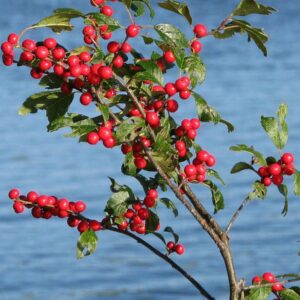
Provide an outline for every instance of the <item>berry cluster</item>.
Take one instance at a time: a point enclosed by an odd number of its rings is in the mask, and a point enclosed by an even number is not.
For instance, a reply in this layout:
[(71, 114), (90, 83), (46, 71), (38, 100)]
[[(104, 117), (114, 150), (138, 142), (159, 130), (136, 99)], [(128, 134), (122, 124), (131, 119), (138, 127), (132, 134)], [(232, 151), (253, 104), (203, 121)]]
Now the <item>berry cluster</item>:
[(183, 76), (176, 80), (175, 83), (169, 82), (164, 86), (164, 90), (167, 95), (171, 97), (179, 93), (180, 98), (183, 100), (187, 100), (191, 95), (191, 91), (189, 88), (189, 87), (191, 83), (190, 78), (186, 76)]
[(176, 244), (172, 241), (169, 241), (166, 246), (167, 250), (169, 254), (175, 252), (179, 255), (182, 255), (184, 253), (185, 249), (183, 245), (181, 244)]
[(97, 132), (91, 132), (88, 134), (86, 139), (88, 143), (92, 145), (96, 145), (100, 140), (103, 142), (104, 147), (109, 148), (113, 148), (116, 144), (116, 140), (113, 133), (113, 129), (115, 124), (115, 121), (111, 119), (106, 123), (100, 126)]
[(252, 280), (252, 284), (258, 285), (263, 284), (272, 283), (272, 292), (276, 294), (278, 292), (284, 290), (284, 286), (279, 282), (276, 279), (273, 273), (267, 272), (266, 272), (261, 276), (263, 277), (257, 276), (253, 277)]
[(294, 156), (290, 153), (284, 153), (281, 157), (276, 163), (273, 158), (267, 159), (267, 163), (268, 161), (270, 162), (267, 166), (263, 166), (258, 169), (258, 173), (261, 177), (261, 181), (265, 186), (269, 186), (273, 183), (274, 185), (278, 186), (282, 184), (284, 180), (284, 175), (290, 176), (294, 174), (295, 172), (295, 168), (293, 164), (294, 160)]
[[(124, 216), (125, 220), (123, 220), (121, 224), (118, 224), (118, 228), (121, 230), (127, 230), (128, 228), (132, 231), (141, 234), (145, 234), (147, 229), (145, 223), (150, 216), (149, 208), (155, 207), (158, 196), (158, 192), (154, 189), (149, 189), (143, 202), (138, 201), (138, 202), (133, 203), (131, 208), (128, 208)], [(157, 231), (160, 227), (158, 223)]]
[(180, 175), (184, 178), (183, 179), (187, 178), (190, 182), (194, 181), (201, 182), (205, 181), (206, 177), (207, 168), (205, 167), (210, 167), (214, 166), (216, 162), (215, 157), (205, 150), (201, 150), (197, 153), (197, 157), (194, 159), (192, 164), (189, 164), (185, 166), (184, 170), (184, 174)]
[(34, 218), (40, 218), (49, 219), (52, 217), (67, 218), (67, 224), (71, 227), (76, 227), (80, 233), (87, 231), (88, 229), (92, 229), (93, 231), (97, 231), (102, 229), (101, 223), (95, 220), (91, 220), (87, 219), (81, 215), (86, 209), (86, 204), (82, 201), (72, 202), (67, 199), (63, 198), (59, 199), (55, 196), (41, 195), (34, 191), (27, 192), (27, 195), (21, 195), (19, 189), (11, 189), (8, 195), (10, 199), (14, 201), (13, 207), (15, 212), (19, 214), (24, 212), (25, 208), (31, 209), (31, 213)]
[[(182, 120), (181, 125), (175, 129), (175, 133), (178, 138), (182, 138), (186, 136), (188, 139), (193, 140), (197, 137), (197, 129), (199, 129), (201, 124), (199, 119), (197, 118), (190, 119), (192, 120), (186, 119)], [(175, 148), (176, 148), (180, 157), (185, 157), (186, 155), (186, 144), (182, 141), (177, 141), (175, 144)]]

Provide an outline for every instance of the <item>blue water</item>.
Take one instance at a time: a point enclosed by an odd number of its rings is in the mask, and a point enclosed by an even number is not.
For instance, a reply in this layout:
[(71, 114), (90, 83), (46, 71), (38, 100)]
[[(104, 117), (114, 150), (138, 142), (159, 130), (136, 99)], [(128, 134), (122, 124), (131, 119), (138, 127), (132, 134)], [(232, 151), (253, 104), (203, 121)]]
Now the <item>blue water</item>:
[[(120, 182), (133, 185), (138, 192), (142, 192), (132, 179), (122, 177), (119, 168), (121, 161), (119, 150), (107, 151), (100, 147), (91, 147), (86, 144), (78, 144), (76, 140), (62, 138), (63, 132), (48, 134), (45, 129), (47, 123), (43, 113), (24, 118), (17, 115), (17, 111), (22, 101), (29, 95), (39, 90), (35, 81), (29, 80), (28, 69), (5, 68), (1, 64), (0, 155), (0, 196), (1, 200), (0, 219), (1, 242), (0, 251), (0, 300), (64, 300), (131, 299), (140, 300), (199, 299), (197, 291), (178, 274), (145, 249), (127, 238), (108, 232), (101, 232), (98, 251), (91, 257), (77, 262), (75, 258), (75, 247), (78, 233), (66, 226), (62, 220), (33, 220), (28, 213), (15, 217), (6, 195), (10, 188), (16, 186), (25, 192), (34, 189), (40, 192), (67, 197), (73, 200), (84, 199), (88, 204), (88, 215), (100, 218), (109, 193), (107, 176), (115, 177)], [(223, 227), (249, 190), (249, 184), (255, 178), (246, 174), (234, 176), (229, 174), (230, 167), (239, 160), (250, 158), (246, 155), (231, 153), (228, 146), (239, 143), (246, 143), (254, 145), (266, 154), (277, 154), (272, 145), (260, 128), (259, 121), (262, 114), (274, 114), (279, 103), (285, 101), (289, 106), (289, 119), (290, 141), (287, 147), (300, 160), (299, 78), (300, 62), (299, 22), (300, 4), (298, 0), (284, 1), (265, 1), (266, 4), (277, 6), (281, 12), (269, 17), (258, 16), (250, 18), (254, 23), (264, 27), (270, 34), (269, 57), (265, 59), (253, 44), (248, 44), (245, 37), (237, 37), (231, 40), (221, 41), (210, 38), (204, 40), (203, 58), (207, 67), (207, 81), (197, 90), (228, 119), (236, 125), (236, 132), (228, 134), (223, 126), (203, 125), (199, 137), (199, 143), (216, 155), (220, 172), (228, 184), (223, 190), (226, 200), (226, 209), (218, 214), (217, 219)], [(271, 189), (268, 199), (251, 203), (238, 220), (231, 233), (231, 240), (238, 276), (250, 280), (253, 275), (269, 271), (277, 274), (299, 272), (300, 260), (297, 254), (300, 249), (299, 238), (299, 200), (290, 191), (290, 212), (284, 219), (280, 214), (284, 202), (275, 189)], [(186, 246), (185, 256), (173, 258), (198, 279), (218, 299), (228, 299), (225, 271), (218, 251), (208, 237), (182, 208), (176, 221), (168, 210), (161, 209), (162, 226), (171, 225), (182, 236), (181, 240)], [(13, 7), (10, 2), (1, 2), (0, 37), (3, 41), (8, 33), (20, 30), (46, 16), (48, 11), (60, 6), (78, 8), (88, 12), (87, 1), (59, 1), (15, 0)], [(203, 1), (189, 0), (195, 21), (205, 23), (210, 28), (215, 27), (232, 9), (233, 1), (207, 0)], [(58, 38), (61, 42), (66, 39), (70, 48), (81, 44), (81, 34), (76, 35), (68, 34)], [(194, 116), (193, 102), (186, 102), (184, 107), (179, 114), (181, 118)], [(204, 204), (212, 210), (207, 194), (201, 189), (196, 189)], [(173, 14), (165, 13), (159, 16), (159, 22), (168, 22), (174, 18)], [(33, 32), (36, 39), (53, 34), (46, 30)], [(184, 20), (176, 19), (177, 26), (185, 28)], [(72, 111), (83, 110), (76, 103)], [(127, 23), (126, 16), (121, 15), (123, 22)]]

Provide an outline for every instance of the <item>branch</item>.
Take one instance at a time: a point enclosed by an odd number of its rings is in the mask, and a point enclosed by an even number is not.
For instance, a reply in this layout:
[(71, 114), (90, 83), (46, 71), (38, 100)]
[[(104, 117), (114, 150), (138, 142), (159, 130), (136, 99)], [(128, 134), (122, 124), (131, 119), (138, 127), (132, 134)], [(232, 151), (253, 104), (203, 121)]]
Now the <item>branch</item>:
[(138, 242), (144, 246), (156, 255), (161, 258), (169, 264), (177, 271), (189, 281), (193, 284), (196, 289), (207, 299), (212, 300), (216, 299), (210, 295), (202, 286), (199, 282), (198, 282), (188, 273), (183, 269), (174, 261), (168, 256), (164, 254), (158, 250), (150, 244), (141, 238), (128, 231), (123, 231), (115, 228), (111, 228), (113, 227), (105, 229), (107, 230), (120, 233), (129, 237), (130, 237)]
[(249, 195), (244, 199), (244, 200), (240, 206), (234, 214), (231, 219), (228, 225), (227, 226), (225, 232), (227, 236), (229, 232), (234, 222), (235, 222), (239, 215), (242, 210), (250, 200)]

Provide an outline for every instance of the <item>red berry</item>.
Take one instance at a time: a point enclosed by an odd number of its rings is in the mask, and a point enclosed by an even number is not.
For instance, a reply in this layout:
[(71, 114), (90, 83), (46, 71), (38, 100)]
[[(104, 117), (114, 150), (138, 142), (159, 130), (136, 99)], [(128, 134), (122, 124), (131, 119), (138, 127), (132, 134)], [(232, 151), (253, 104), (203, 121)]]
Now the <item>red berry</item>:
[(17, 214), (22, 213), (23, 213), (25, 208), (23, 203), (17, 201), (15, 202), (14, 202), (13, 206), (14, 210)]
[(149, 208), (154, 207), (156, 203), (156, 199), (152, 197), (146, 196), (143, 202), (144, 205)]
[(197, 155), (197, 159), (202, 162), (206, 162), (207, 158), (208, 160), (209, 154), (207, 151), (203, 150), (202, 150), (198, 152)]
[(195, 129), (191, 129), (187, 131), (187, 137), (192, 140), (196, 138), (197, 134), (197, 131)]
[(163, 56), (166, 62), (169, 63), (174, 63), (176, 61), (176, 57), (175, 56), (171, 50), (169, 50), (165, 52)]
[(122, 56), (119, 55), (117, 56), (113, 59), (113, 66), (116, 68), (121, 68), (124, 64), (124, 60)]
[(168, 101), (167, 99), (166, 105), (166, 109), (170, 112), (176, 112), (178, 109), (178, 104), (176, 100), (170, 99)]
[(76, 78), (80, 76), (81, 74), (81, 65), (74, 65), (76, 66), (71, 66), (70, 69), (70, 75)]
[(80, 61), (79, 57), (76, 55), (72, 55), (68, 57), (67, 61), (70, 67), (79, 65)]
[(13, 189), (9, 191), (8, 196), (10, 199), (14, 200), (18, 198), (19, 198), (20, 195), (20, 191), (17, 189)]
[(276, 293), (277, 292), (284, 290), (284, 288), (282, 284), (278, 282), (273, 285), (272, 286), (272, 292)]
[(185, 142), (178, 140), (180, 141), (176, 141), (175, 146), (176, 150), (180, 152), (181, 151), (182, 151), (186, 150), (186, 146)]
[(85, 211), (86, 207), (86, 205), (83, 201), (79, 201), (75, 203), (75, 208), (78, 213), (80, 213), (84, 211)]
[(149, 197), (153, 197), (151, 198), (157, 199), (158, 198), (158, 194), (157, 190), (153, 189), (149, 189), (151, 190), (148, 190), (147, 195)]
[(72, 90), (72, 88), (68, 83), (64, 82), (63, 82), (61, 86), (61, 90), (64, 94), (69, 95), (67, 94), (71, 94)]
[(88, 62), (90, 61), (92, 57), (91, 54), (85, 51), (83, 52), (81, 52), (79, 56), (79, 59), (84, 62)]
[(4, 54), (2, 57), (3, 64), (6, 66), (10, 66), (12, 65), (14, 61), (13, 62), (14, 58), (13, 55), (8, 55)]
[(289, 164), (285, 165), (283, 169), (283, 173), (289, 176), (294, 174), (296, 170), (293, 164)]
[(270, 174), (274, 176), (275, 174), (275, 176), (281, 174), (282, 169), (280, 164), (276, 163), (269, 165), (268, 170)]
[(190, 120), (192, 129), (199, 129), (201, 124), (199, 119), (198, 118), (194, 118)]
[(30, 202), (36, 202), (37, 198), (38, 198), (38, 194), (34, 191), (30, 191), (27, 195), (27, 200)]
[(26, 62), (31, 62), (34, 58), (34, 54), (30, 52), (26, 51), (23, 51), (20, 56), (20, 60)]
[(115, 13), (114, 12), (112, 8), (113, 7), (111, 7), (107, 5), (103, 6), (101, 9), (101, 13), (105, 15), (110, 17), (111, 16)]
[(99, 76), (104, 79), (110, 79), (112, 77), (113, 73), (111, 67), (107, 66), (101, 66), (98, 71)]
[(175, 243), (171, 241), (169, 241), (166, 246), (168, 250), (169, 251), (173, 251), (175, 247)]
[(147, 160), (145, 158), (141, 157), (136, 157), (134, 160), (134, 162), (135, 166), (139, 169), (145, 169), (147, 165)]
[(272, 180), (273, 183), (277, 186), (281, 185), (284, 179), (282, 175), (280, 174), (278, 175), (273, 175)]
[(197, 53), (199, 53), (202, 49), (202, 45), (200, 41), (196, 40), (191, 43), (191, 48), (192, 52)]
[(172, 96), (176, 94), (177, 92), (177, 90), (174, 84), (172, 83), (167, 83), (164, 88), (164, 89), (167, 95), (168, 94), (170, 96)]
[(49, 196), (43, 195), (42, 195), (38, 197), (36, 201), (39, 206), (42, 207), (47, 206), (49, 204), (48, 197)]
[(121, 51), (125, 53), (127, 53), (131, 52), (132, 48), (130, 44), (126, 42), (124, 42), (121, 47)]
[(177, 81), (176, 79), (175, 86), (178, 92), (179, 91), (183, 91), (187, 90), (189, 85), (187, 81), (181, 78), (180, 77)]
[(185, 91), (181, 91), (180, 90), (179, 95), (182, 100), (187, 100), (191, 95), (191, 91), (189, 90), (183, 90)]
[(293, 154), (289, 153), (284, 153), (281, 158), (282, 163), (286, 164), (287, 165), (292, 164), (294, 162), (294, 158)]
[(99, 136), (101, 140), (106, 140), (112, 137), (112, 133), (110, 129), (106, 127), (103, 127), (103, 126), (99, 128), (98, 133)]
[(182, 119), (181, 125), (184, 130), (187, 131), (193, 128), (192, 127), (190, 120), (186, 119), (184, 119), (183, 121)]
[(67, 221), (68, 226), (73, 227), (77, 227), (80, 222), (80, 220), (79, 220), (73, 216), (70, 216)]
[(35, 79), (40, 79), (43, 75), (45, 73), (38, 71), (40, 70), (38, 70), (34, 68), (32, 68), (30, 73), (31, 77)]
[(39, 207), (33, 207), (31, 211), (33, 217), (36, 218), (41, 218), (42, 216), (42, 209)]
[(34, 51), (36, 47), (36, 45), (35, 41), (28, 39), (24, 40), (22, 43), (22, 47), (26, 50), (30, 51)]
[(115, 53), (119, 51), (120, 50), (120, 46), (118, 42), (114, 41), (110, 41), (112, 42), (109, 42), (107, 46), (107, 50), (111, 53)]
[(69, 202), (68, 200), (63, 198), (63, 199), (58, 200), (57, 205), (60, 210), (68, 210), (69, 208)]
[(82, 31), (83, 35), (87, 36), (91, 37), (89, 36), (94, 36), (95, 34), (95, 30), (93, 26), (89, 25), (88, 25), (84, 27)]
[(60, 47), (57, 48), (56, 48), (52, 51), (52, 55), (55, 60), (60, 60), (64, 59), (66, 54), (64, 49)]
[(143, 208), (142, 208), (138, 210), (138, 215), (142, 220), (146, 220), (148, 219), (150, 214), (148, 210), (149, 209)]
[(1, 48), (4, 54), (12, 54), (13, 52), (14, 47), (13, 46), (12, 44), (8, 42), (4, 42), (3, 44), (2, 42)]
[(157, 112), (147, 112), (146, 115), (146, 120), (150, 126), (155, 128), (159, 126), (160, 122), (160, 120)]
[(265, 272), (262, 277), (263, 279), (264, 280), (270, 283), (274, 283), (275, 282), (275, 278), (274, 274), (269, 272)]
[(102, 229), (102, 226), (100, 222), (96, 220), (93, 220), (89, 221), (89, 228), (93, 230), (94, 231), (98, 231)]
[(91, 5), (95, 6), (99, 6), (105, 3), (106, 0), (90, 0)]
[(145, 224), (139, 224), (136, 228), (136, 232), (140, 234), (145, 234), (146, 232), (146, 228)]
[(202, 164), (197, 164), (199, 165), (196, 165), (197, 174), (201, 175), (205, 175), (206, 171), (206, 167)]
[(44, 59), (48, 57), (49, 53), (49, 51), (47, 47), (43, 46), (38, 46), (35, 51), (36, 57), (39, 59)]
[(86, 106), (88, 105), (92, 102), (93, 98), (92, 94), (87, 92), (88, 93), (83, 93), (80, 97), (80, 102), (81, 104)]
[(268, 167), (267, 166), (263, 166), (258, 169), (258, 174), (262, 177), (268, 177), (270, 175), (268, 169)]
[(136, 25), (136, 24), (132, 24), (128, 26), (126, 30), (126, 33), (129, 38), (133, 38), (137, 36), (138, 35), (140, 30), (139, 26)]
[(137, 202), (135, 202), (132, 206), (132, 207), (135, 211), (139, 211), (142, 207), (142, 203), (139, 201)]
[(115, 147), (116, 143), (116, 141), (114, 137), (111, 137), (105, 140), (103, 140), (103, 145), (107, 148), (111, 148)]
[(197, 24), (195, 25), (193, 30), (196, 36), (196, 37), (201, 38), (206, 36), (207, 34), (207, 29), (205, 25), (201, 24)]
[(206, 165), (210, 167), (213, 167), (215, 165), (216, 161), (215, 157), (211, 155), (209, 155), (205, 162), (206, 162)]
[(12, 33), (8, 36), (7, 40), (10, 44), (15, 45), (18, 43), (19, 37), (16, 33)]
[(85, 220), (81, 221), (78, 225), (77, 228), (80, 233), (82, 233), (88, 230), (89, 228), (89, 223), (86, 221)]
[(181, 244), (177, 244), (175, 247), (175, 251), (178, 255), (182, 255), (183, 254), (185, 250), (183, 245)]
[(121, 224), (118, 224), (118, 229), (122, 230), (124, 230), (122, 231), (127, 230), (129, 224), (128, 223), (126, 220), (123, 220)]
[(262, 280), (260, 276), (254, 276), (252, 279), (252, 284), (261, 284)]
[(133, 210), (131, 209), (127, 209), (126, 213), (124, 215), (125, 218), (131, 219), (134, 215), (135, 214)]
[(272, 179), (269, 177), (265, 177), (262, 179), (262, 183), (266, 186), (270, 186), (272, 182)]
[(39, 70), (40, 68), (40, 71), (47, 71), (52, 67), (52, 63), (51, 61), (47, 59), (43, 59), (43, 61), (42, 59), (38, 65)]
[(54, 49), (57, 45), (57, 41), (53, 38), (48, 38), (44, 40), (44, 46), (48, 48), (49, 50)]
[(196, 167), (192, 164), (188, 164), (190, 165), (185, 166), (184, 170), (185, 174), (189, 177), (195, 176), (197, 173)]

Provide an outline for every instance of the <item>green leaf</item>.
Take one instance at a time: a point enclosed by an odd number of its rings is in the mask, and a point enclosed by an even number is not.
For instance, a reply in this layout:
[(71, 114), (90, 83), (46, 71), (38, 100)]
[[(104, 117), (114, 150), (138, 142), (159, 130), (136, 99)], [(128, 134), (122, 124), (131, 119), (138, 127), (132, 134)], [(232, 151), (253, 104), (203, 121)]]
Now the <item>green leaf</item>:
[(280, 193), (284, 196), (285, 202), (284, 207), (282, 211), (282, 214), (285, 216), (288, 212), (288, 189), (286, 185), (284, 184), (282, 184), (278, 186), (278, 189)]
[(127, 175), (134, 176), (136, 175), (138, 171), (134, 163), (134, 157), (132, 152), (129, 153), (125, 155), (125, 159), (122, 166), (122, 170), (123, 174)]
[(44, 18), (37, 23), (33, 25), (32, 24), (32, 28), (48, 27), (49, 28), (55, 33), (59, 33), (65, 30), (66, 31), (71, 31), (74, 27), (70, 22), (70, 20), (76, 18), (80, 17), (84, 18), (84, 14), (77, 10), (68, 8), (62, 8), (54, 11), (53, 15), (52, 15), (48, 17)]
[(97, 48), (93, 55), (91, 62), (93, 64), (101, 63), (103, 61), (104, 55), (104, 54), (101, 49)]
[(83, 52), (94, 52), (95, 50), (95, 49), (89, 46), (83, 46), (76, 48), (71, 51), (70, 50), (70, 55), (78, 55), (82, 53)]
[(262, 51), (265, 56), (267, 56), (267, 49), (264, 44), (268, 41), (268, 36), (264, 31), (263, 29), (258, 28), (254, 28), (252, 25), (245, 21), (236, 19), (234, 19), (224, 27), (223, 32), (215, 31), (213, 35), (214, 35), (214, 37), (219, 39), (223, 39), (231, 37), (236, 33), (242, 34), (246, 33), (248, 37), (248, 38), (249, 43), (252, 39), (254, 41), (258, 48)]
[(141, 7), (142, 4), (147, 7), (150, 13), (150, 17), (153, 18), (155, 16), (155, 12), (152, 5), (151, 4), (150, 0), (135, 0), (133, 1), (132, 2), (131, 8), (136, 14), (136, 16), (140, 16), (144, 14), (145, 9)]
[(61, 76), (59, 76), (54, 73), (50, 73), (50, 74), (43, 76), (39, 83), (39, 85), (44, 87), (47, 89), (56, 89), (61, 87), (61, 85), (64, 81)]
[(119, 2), (123, 2), (125, 4), (127, 8), (130, 8), (132, 3), (132, 0), (122, 0)]
[(230, 132), (234, 130), (234, 126), (229, 122), (222, 119), (220, 113), (216, 111), (213, 107), (209, 106), (205, 100), (202, 96), (195, 92), (192, 92), (193, 96), (195, 100), (196, 105), (199, 118), (202, 122), (212, 122), (216, 124), (220, 122), (226, 125), (228, 130), (228, 132)]
[(211, 169), (207, 169), (207, 176), (216, 178), (218, 180), (224, 185), (225, 185), (225, 182), (224, 181), (216, 170)]
[(274, 145), (280, 150), (284, 148), (287, 142), (288, 138), (288, 128), (287, 124), (285, 120), (287, 113), (288, 108), (286, 104), (280, 104), (279, 108), (277, 112), (277, 118), (271, 117), (266, 117), (262, 116), (261, 119), (261, 124), (264, 129), (268, 135), (271, 139)]
[(52, 122), (56, 119), (64, 116), (68, 109), (72, 101), (74, 96), (73, 94), (69, 95), (65, 95), (65, 94), (59, 91), (47, 91), (31, 95), (30, 97), (26, 99), (22, 106), (19, 110), (20, 115), (24, 116), (30, 113), (35, 113), (39, 110), (45, 110), (48, 118), (50, 124)]
[(146, 126), (145, 120), (139, 117), (130, 117), (122, 122), (118, 127), (115, 134), (118, 143), (124, 143), (122, 142), (132, 141), (137, 135), (137, 131), (142, 128)]
[(173, 0), (166, 0), (163, 2), (158, 3), (159, 6), (165, 9), (176, 13), (183, 16), (188, 21), (191, 26), (193, 22), (192, 19), (189, 9), (186, 3), (181, 2)]
[(178, 215), (178, 210), (175, 205), (173, 201), (167, 198), (160, 198), (159, 201), (165, 205), (168, 209), (172, 209), (174, 216), (177, 217)]
[(131, 202), (135, 200), (131, 191), (128, 187), (120, 189), (121, 190), (117, 192), (112, 194), (112, 195), (108, 201), (107, 204), (105, 211), (114, 216), (123, 216)]
[(97, 236), (93, 230), (89, 229), (81, 234), (78, 240), (77, 245), (77, 259), (81, 259), (86, 256), (88, 256), (95, 252), (98, 243), (98, 239)]
[(250, 147), (244, 144), (238, 144), (240, 145), (232, 146), (231, 145), (230, 150), (234, 151), (243, 152), (247, 152), (251, 153), (254, 157), (255, 161), (256, 162), (260, 165), (267, 165), (267, 163), (265, 159), (262, 154), (253, 148), (252, 146)]
[(132, 1), (131, 9), (135, 12), (134, 16), (137, 17), (144, 15), (145, 11), (145, 7), (143, 3), (139, 1)]
[(104, 123), (107, 123), (109, 119), (110, 114), (109, 113), (109, 108), (108, 106), (104, 104), (98, 103), (97, 106), (99, 109), (102, 115)]
[(160, 85), (163, 85), (163, 80), (164, 80), (162, 72), (155, 62), (151, 60), (143, 61), (142, 60), (137, 63), (138, 65), (142, 66), (143, 70), (138, 72), (134, 75), (134, 79), (141, 80), (149, 80)]
[(280, 298), (281, 296), (283, 300), (300, 300), (300, 295), (293, 290), (291, 289), (287, 289), (287, 288), (279, 292)]
[(268, 299), (269, 295), (271, 294), (272, 288), (270, 287), (263, 287), (259, 288), (260, 287), (249, 290), (246, 290), (245, 293), (245, 300), (264, 300)]
[(248, 196), (250, 200), (253, 200), (258, 198), (261, 199), (265, 199), (265, 198), (267, 194), (267, 189), (264, 185), (263, 183), (259, 182), (255, 182), (252, 186), (253, 190)]
[(300, 287), (298, 286), (294, 286), (290, 288), (292, 290), (298, 294), (300, 297)]
[(294, 175), (294, 191), (295, 195), (300, 195), (300, 172), (296, 170), (295, 174)]
[(98, 125), (96, 124), (94, 120), (86, 116), (78, 114), (71, 113), (66, 116), (62, 116), (50, 122), (47, 128), (49, 132), (57, 131), (58, 130), (65, 127), (70, 127), (72, 131), (73, 132), (64, 135), (67, 137), (75, 137), (79, 136), (82, 137), (86, 135), (90, 132), (98, 129)]
[(168, 24), (159, 24), (154, 27), (157, 32), (163, 41), (171, 48), (188, 48), (189, 46), (188, 40), (187, 40), (185, 36), (179, 29), (172, 25)]
[[(111, 17), (105, 15), (101, 13), (89, 13), (88, 15), (91, 19), (96, 21), (99, 25), (104, 25), (104, 24), (108, 25), (108, 31), (111, 32), (121, 28), (121, 26), (117, 20)], [(90, 19), (86, 19), (85, 22), (87, 24), (93, 24), (91, 20)]]
[(204, 183), (206, 185), (210, 188), (212, 196), (212, 199), (214, 207), (214, 213), (217, 213), (219, 210), (224, 209), (225, 205), (224, 202), (224, 198), (221, 192), (217, 186), (210, 180), (205, 180)]
[(151, 233), (155, 232), (159, 224), (159, 219), (158, 215), (153, 212), (154, 211), (149, 210), (149, 214), (150, 212), (148, 219), (146, 221), (146, 229), (147, 233)]
[(251, 14), (260, 14), (267, 15), (271, 14), (277, 10), (274, 8), (257, 3), (257, 1), (255, 0), (242, 0), (239, 4), (235, 9), (232, 14), (234, 16), (245, 16)]
[(172, 234), (174, 239), (175, 244), (177, 244), (179, 240), (179, 235), (173, 231), (175, 230), (171, 229), (173, 228), (169, 226), (165, 228), (164, 231), (164, 232), (168, 232)]
[(151, 233), (158, 238), (166, 245), (167, 244), (165, 239), (162, 234), (155, 232)]
[(244, 170), (251, 170), (255, 172), (257, 171), (253, 168), (253, 166), (247, 163), (243, 162), (238, 162), (240, 163), (236, 163), (231, 170), (231, 174), (234, 174), (240, 172)]
[(202, 84), (204, 82), (206, 75), (206, 68), (203, 62), (200, 57), (196, 54), (193, 54), (185, 58), (185, 70), (189, 76), (191, 83), (192, 88), (195, 88), (198, 84)]

